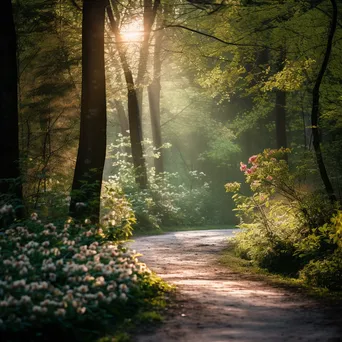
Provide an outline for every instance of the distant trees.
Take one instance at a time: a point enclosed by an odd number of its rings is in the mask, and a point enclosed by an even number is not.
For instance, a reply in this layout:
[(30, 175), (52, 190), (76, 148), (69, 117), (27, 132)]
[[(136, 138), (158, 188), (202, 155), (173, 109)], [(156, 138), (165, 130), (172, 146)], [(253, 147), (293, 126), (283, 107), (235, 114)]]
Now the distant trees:
[[(16, 37), (11, 0), (4, 0), (1, 7), (0, 16), (1, 27), (0, 32), (0, 161), (1, 165), (0, 170), (0, 205), (6, 203), (14, 198), (21, 206), (22, 196), (22, 189), (19, 158), (18, 103), (17, 83), (18, 79), (16, 49)], [(18, 209), (16, 214), (22, 217), (23, 211)]]
[(147, 71), (147, 67), (149, 52), (150, 40), (152, 29), (160, 2), (159, 0), (143, 0), (143, 38), (138, 59), (138, 67), (136, 80), (134, 80), (133, 72), (127, 56), (127, 50), (120, 31), (120, 27), (122, 16), (116, 3), (108, 0), (107, 9), (107, 13), (109, 20), (111, 29), (115, 39), (117, 50), (126, 81), (127, 93), (128, 116), (132, 156), (136, 174), (136, 181), (140, 188), (145, 189), (148, 185), (146, 163), (144, 155), (142, 143), (143, 137), (141, 116), (142, 112), (142, 96), (143, 90), (142, 85)]
[(164, 172), (164, 154), (160, 147), (162, 146), (161, 123), (161, 110), (160, 106), (161, 96), (161, 78), (162, 62), (161, 57), (163, 37), (163, 30), (160, 28), (163, 24), (163, 20), (161, 20), (161, 16), (162, 12), (160, 7), (159, 18), (158, 16), (157, 20), (158, 25), (157, 30), (154, 35), (154, 43), (153, 66), (153, 72), (151, 84), (148, 87), (148, 94), (151, 123), (152, 135), (154, 148), (159, 149), (159, 158), (155, 158), (154, 163), (156, 173), (160, 174)]
[[(338, 188), (341, 181), (331, 149), (322, 149), (323, 136), (327, 136), (325, 143), (337, 149), (338, 142), (334, 143), (329, 135), (333, 127), (330, 122), (340, 122), (337, 96), (342, 76), (337, 64), (338, 56), (341, 46), (334, 37), (336, 29), (337, 8), (335, 0), (327, 1), (296, 3), (282, 3), (272, 4), (267, 2), (242, 4), (233, 11), (227, 6), (222, 6), (213, 12), (210, 6), (195, 6), (196, 10), (210, 15), (198, 22), (192, 12), (187, 22), (183, 18), (181, 26), (176, 22), (169, 26), (185, 29), (183, 44), (177, 44), (192, 57), (186, 62), (198, 74), (203, 74), (199, 79), (200, 85), (219, 100), (231, 99), (236, 104), (229, 120), (235, 119), (240, 132), (245, 131), (250, 140), (255, 130), (263, 125), (270, 132), (275, 133), (271, 143), (275, 147), (285, 147), (289, 145), (301, 146), (306, 139), (307, 132), (311, 130), (310, 144), (305, 147), (313, 150), (321, 179), (327, 194), (333, 202), (335, 197), (332, 183), (328, 175), (332, 170), (335, 174), (334, 181)], [(270, 53), (267, 61), (259, 63), (255, 56), (266, 48)], [(192, 48), (188, 49), (189, 39), (197, 39), (199, 54)], [(300, 116), (304, 122), (304, 137), (299, 135)], [(251, 106), (246, 110), (242, 104), (246, 98), (252, 99)], [(341, 127), (339, 124), (333, 129), (335, 138), (340, 136)], [(327, 21), (331, 23), (327, 37)], [(217, 63), (209, 62), (212, 58), (217, 58)], [(327, 155), (326, 162), (323, 161), (323, 154)]]

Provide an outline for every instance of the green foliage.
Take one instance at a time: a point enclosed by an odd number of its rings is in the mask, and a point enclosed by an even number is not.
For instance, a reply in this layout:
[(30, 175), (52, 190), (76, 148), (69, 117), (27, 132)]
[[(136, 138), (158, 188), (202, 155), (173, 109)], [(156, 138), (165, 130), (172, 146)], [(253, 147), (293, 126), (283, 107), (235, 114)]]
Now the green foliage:
[(244, 173), (251, 192), (250, 196), (242, 195), (239, 191), (240, 187), (238, 183), (229, 183), (225, 186), (227, 191), (235, 192), (233, 198), (236, 204), (236, 210), (241, 221), (239, 227), (244, 230), (236, 238), (237, 243), (236, 250), (240, 256), (253, 260), (263, 267), (271, 271), (290, 274), (297, 274), (304, 261), (297, 253), (297, 244), (309, 233), (308, 218), (312, 212), (319, 208), (309, 205), (308, 197), (312, 197), (300, 182), (300, 173), (291, 173), (287, 163), (283, 158), (290, 151), (286, 149), (274, 150), (269, 149), (260, 154), (250, 157), (248, 164), (240, 163), (240, 170)]
[(324, 287), (330, 290), (341, 291), (342, 289), (342, 254), (341, 250), (337, 250), (331, 255), (326, 255), (325, 258), (318, 260), (311, 260), (300, 272), (300, 276), (304, 281), (310, 285), (318, 287)]
[(240, 170), (244, 173), (251, 192), (249, 196), (241, 195), (240, 190), (240, 184), (236, 182), (226, 184), (226, 191), (235, 193), (233, 197), (237, 207), (236, 209), (241, 220), (240, 227), (242, 231), (235, 239), (235, 251), (240, 257), (251, 260), (259, 266), (272, 272), (299, 276), (303, 281), (312, 286), (326, 287), (331, 290), (342, 290), (342, 212), (336, 209), (337, 205), (330, 202), (319, 192), (312, 192), (304, 186), (301, 175), (303, 171), (291, 172), (285, 160), (281, 158), (290, 150), (282, 149), (280, 150), (266, 150), (262, 153), (251, 157), (248, 164), (240, 163)]
[[(105, 182), (105, 193), (104, 197), (112, 201), (116, 201), (110, 196), (123, 192), (131, 204), (137, 219), (137, 226), (144, 229), (168, 225), (203, 224), (211, 219), (209, 212), (206, 212), (206, 201), (208, 201), (209, 191), (209, 185), (205, 180), (205, 174), (197, 171), (188, 171), (188, 183), (180, 182), (178, 173), (173, 173), (165, 172), (159, 175), (155, 173), (154, 168), (150, 168), (148, 172), (149, 188), (145, 190), (139, 189), (136, 184), (133, 165), (130, 158), (126, 152), (122, 152), (128, 144), (128, 138), (120, 135), (115, 144), (111, 144), (109, 154), (113, 162), (113, 169), (112, 174), (107, 182)], [(150, 141), (145, 141), (145, 150), (149, 158), (153, 158), (158, 157), (158, 153), (152, 147)]]
[(93, 226), (85, 222), (82, 226), (72, 222), (43, 224), (39, 221), (36, 214), (32, 214), (32, 220), (15, 225), (3, 232), (0, 237), (0, 265), (0, 334), (3, 340), (21, 340), (25, 335), (25, 340), (32, 341), (44, 340), (54, 330), (59, 338), (72, 338), (76, 341), (91, 341), (100, 333), (118, 328), (126, 319), (131, 318), (142, 310), (149, 308), (154, 300), (167, 290), (167, 286), (151, 273), (146, 266), (138, 261), (136, 253), (108, 240), (113, 235), (102, 228)]

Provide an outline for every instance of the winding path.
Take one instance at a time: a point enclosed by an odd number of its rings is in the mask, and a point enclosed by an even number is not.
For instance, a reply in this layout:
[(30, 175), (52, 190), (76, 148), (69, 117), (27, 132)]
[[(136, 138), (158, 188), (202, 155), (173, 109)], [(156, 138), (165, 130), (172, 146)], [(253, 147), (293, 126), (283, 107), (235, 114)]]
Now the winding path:
[(153, 332), (141, 334), (134, 339), (138, 342), (160, 342), (177, 341), (181, 342), (262, 341), (280, 342), (287, 341), (308, 341), (333, 342), (342, 341), (342, 334), (338, 321), (340, 317), (333, 316), (331, 310), (327, 307), (288, 291), (271, 286), (259, 281), (255, 281), (230, 271), (218, 264), (217, 259), (221, 250), (225, 247), (227, 238), (233, 235), (233, 230), (212, 230), (206, 231), (179, 232), (162, 235), (137, 238), (131, 247), (143, 254), (142, 260), (154, 271), (168, 282), (176, 285), (178, 289), (175, 302), (171, 307), (164, 323), (160, 328)]

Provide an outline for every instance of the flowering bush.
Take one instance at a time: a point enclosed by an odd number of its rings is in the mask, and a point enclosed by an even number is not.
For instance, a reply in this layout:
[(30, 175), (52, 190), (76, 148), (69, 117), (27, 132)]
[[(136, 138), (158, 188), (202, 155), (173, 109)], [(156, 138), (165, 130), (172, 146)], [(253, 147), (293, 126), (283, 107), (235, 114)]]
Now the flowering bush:
[(336, 290), (342, 290), (342, 270), (341, 266), (342, 256), (342, 214), (340, 210), (332, 214), (336, 207), (318, 192), (309, 192), (301, 183), (301, 173), (290, 172), (287, 162), (283, 158), (284, 154), (291, 152), (286, 149), (266, 150), (262, 153), (250, 157), (247, 164), (240, 162), (240, 169), (244, 174), (252, 195), (247, 196), (240, 193), (240, 184), (236, 182), (225, 184), (226, 191), (234, 193), (233, 197), (236, 204), (236, 209), (241, 220), (240, 227), (242, 231), (235, 239), (235, 250), (240, 256), (256, 261), (259, 265), (272, 271), (299, 275), (306, 283), (316, 286), (321, 286)]
[[(209, 184), (205, 180), (206, 176), (203, 172), (199, 172), (195, 170), (188, 173), (188, 184), (180, 183), (178, 173), (173, 173), (165, 172), (161, 175), (156, 174), (154, 167), (148, 169), (149, 188), (145, 190), (139, 189), (135, 182), (135, 178), (133, 164), (125, 149), (129, 146), (128, 138), (119, 134), (119, 136), (115, 144), (110, 144), (109, 153), (113, 161), (114, 172), (105, 183), (106, 192), (104, 196), (109, 199), (116, 193), (124, 192), (132, 206), (140, 227), (145, 225), (157, 227), (161, 224), (165, 225), (176, 224), (200, 224), (205, 222), (210, 217), (206, 215), (205, 209), (205, 205), (209, 195)], [(144, 142), (146, 154), (146, 158), (158, 158), (159, 152), (154, 149), (150, 141), (147, 140)], [(164, 148), (170, 147), (167, 143)]]
[(289, 149), (272, 150), (268, 149), (261, 153), (250, 157), (247, 164), (240, 162), (240, 170), (244, 173), (251, 192), (250, 197), (240, 193), (240, 183), (227, 183), (225, 187), (227, 192), (234, 192), (233, 198), (236, 204), (236, 210), (241, 221), (240, 226), (243, 230), (236, 239), (237, 244), (236, 249), (241, 256), (257, 261), (260, 265), (269, 269), (287, 273), (296, 272), (300, 266), (301, 262), (300, 258), (295, 255), (295, 244), (302, 236), (306, 222), (302, 204), (306, 195), (304, 191), (298, 190), (298, 176), (290, 172), (287, 162), (283, 159), (285, 154), (289, 153)]
[(148, 285), (151, 277), (150, 272), (145, 266), (137, 260), (135, 251), (128, 250), (107, 240), (101, 229), (87, 224), (80, 226), (75, 225), (71, 222), (59, 226), (52, 223), (44, 225), (37, 218), (37, 214), (32, 214), (32, 221), (20, 226), (14, 226), (1, 234), (0, 241), (0, 329), (4, 335), (14, 332), (27, 331), (41, 329), (52, 324), (56, 324), (66, 328), (71, 327), (76, 330), (78, 324), (95, 323), (99, 326), (111, 321), (111, 325), (115, 325), (115, 319), (120, 322), (125, 316), (124, 312), (138, 306), (139, 301), (146, 297), (153, 286), (157, 292), (159, 287), (155, 285)]

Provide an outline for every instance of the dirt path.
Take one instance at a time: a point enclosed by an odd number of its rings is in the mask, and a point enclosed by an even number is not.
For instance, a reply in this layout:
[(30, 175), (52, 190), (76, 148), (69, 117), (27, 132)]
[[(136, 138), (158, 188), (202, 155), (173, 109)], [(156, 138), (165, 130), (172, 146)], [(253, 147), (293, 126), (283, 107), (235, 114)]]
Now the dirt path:
[(227, 237), (232, 235), (232, 230), (213, 230), (209, 231), (178, 232), (157, 236), (137, 238), (132, 247), (144, 255), (142, 259), (148, 266), (168, 282), (176, 285), (178, 289), (175, 302), (170, 309), (163, 325), (152, 333), (141, 334), (134, 339), (138, 342), (166, 342), (170, 341), (191, 342), (250, 341), (270, 341), (274, 342), (291, 341), (326, 341), (333, 342), (342, 341), (342, 335), (337, 322), (337, 318), (333, 316), (329, 309), (297, 294), (273, 287), (262, 282), (245, 279), (241, 276), (217, 265), (217, 259), (221, 250), (225, 247)]

